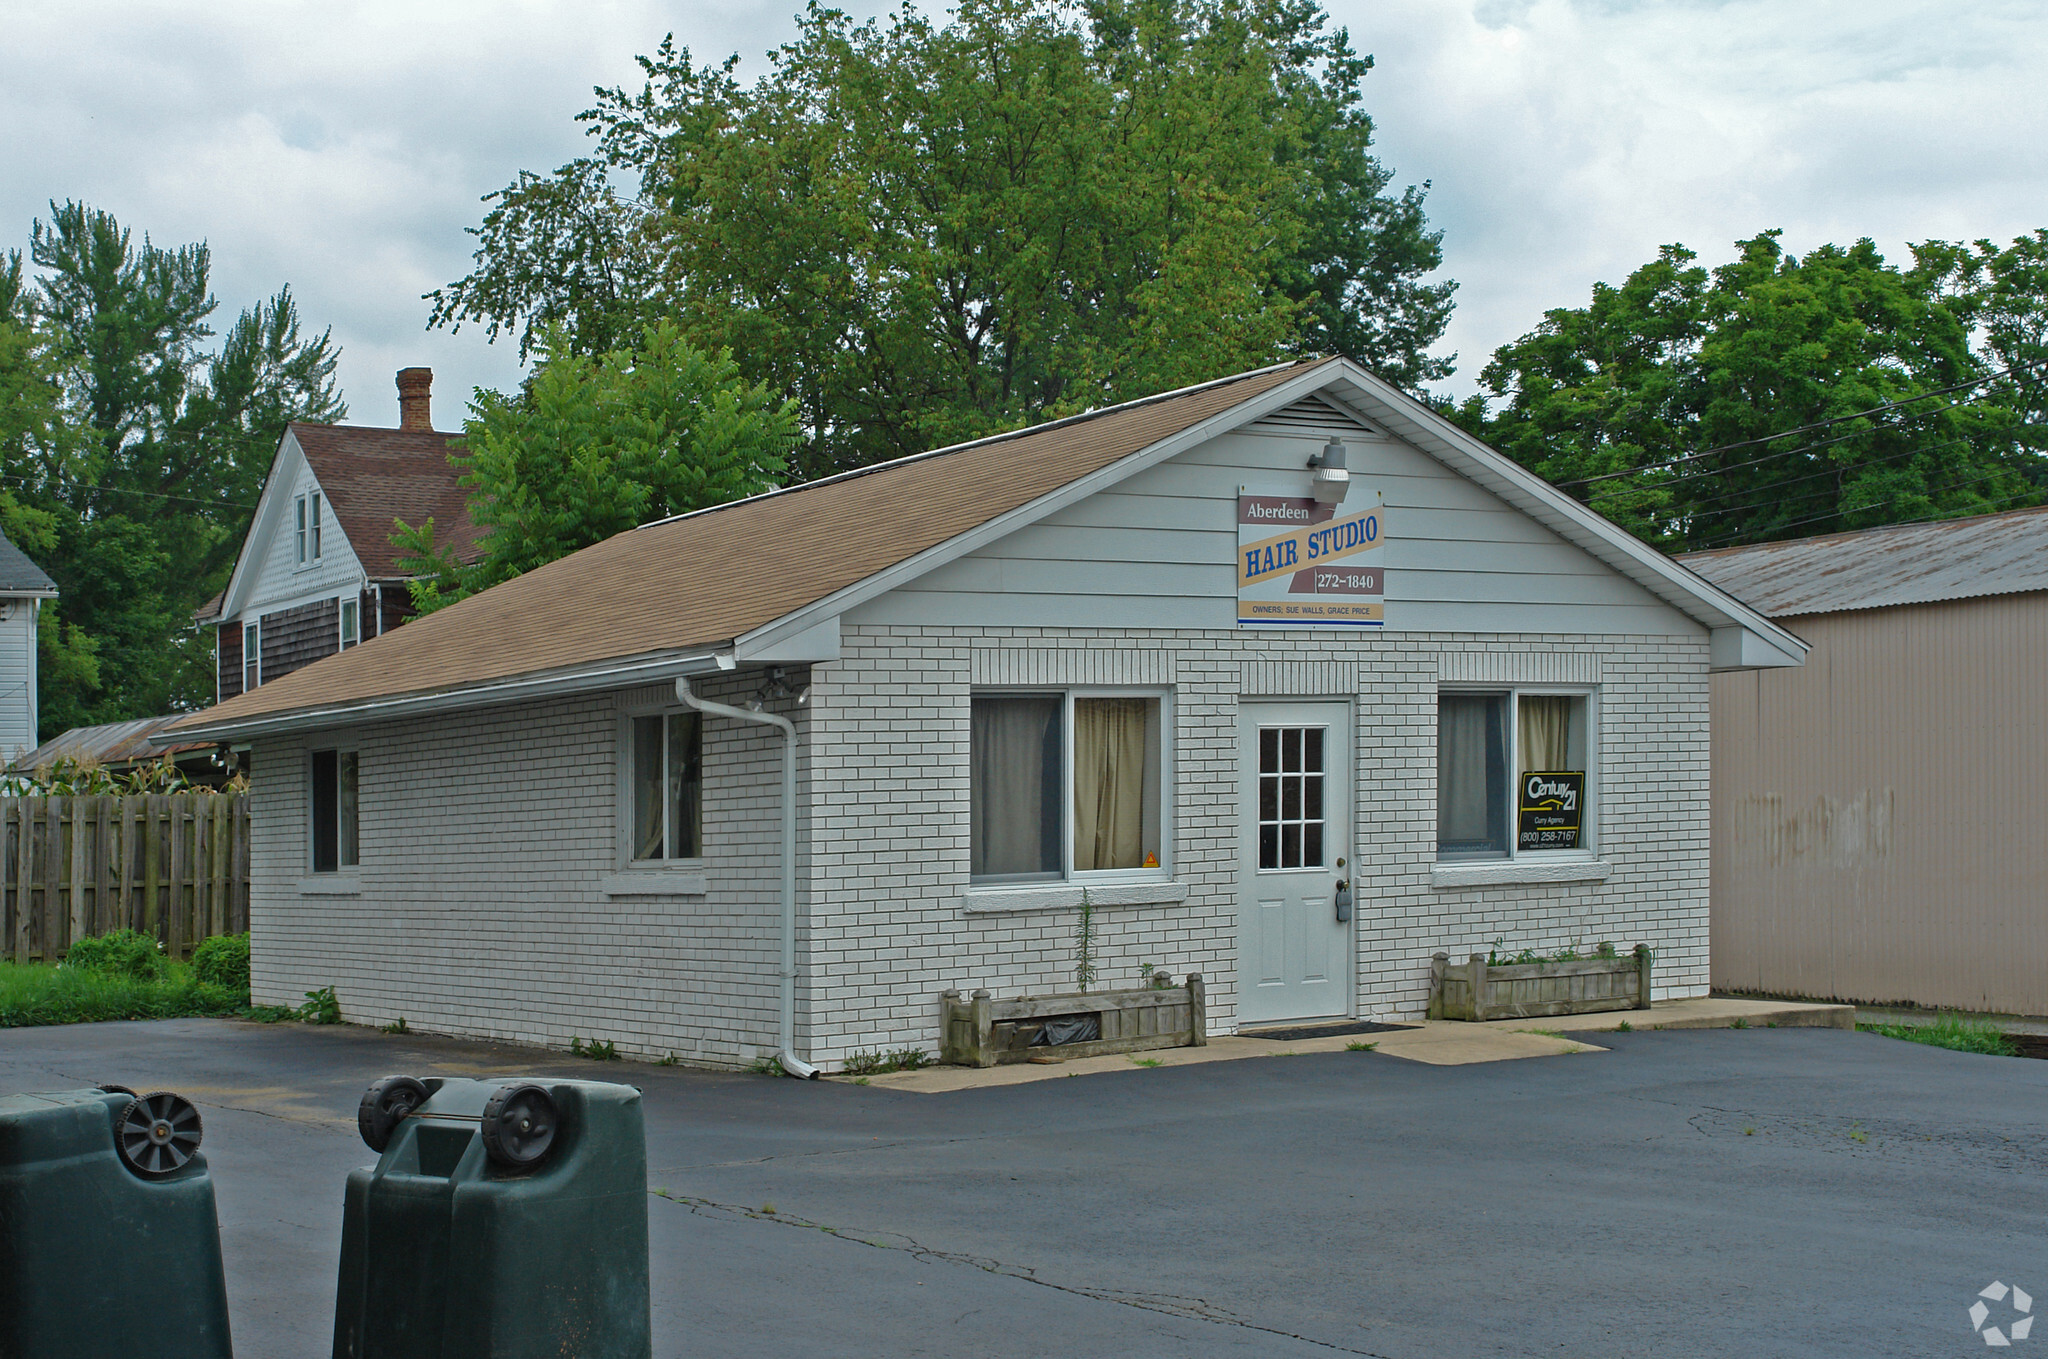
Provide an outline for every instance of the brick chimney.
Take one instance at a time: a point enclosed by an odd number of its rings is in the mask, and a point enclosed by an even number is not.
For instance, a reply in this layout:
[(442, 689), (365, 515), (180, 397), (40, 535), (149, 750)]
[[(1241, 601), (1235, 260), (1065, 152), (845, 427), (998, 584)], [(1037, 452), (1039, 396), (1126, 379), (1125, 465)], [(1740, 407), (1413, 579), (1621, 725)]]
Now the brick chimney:
[(404, 431), (432, 432), (430, 408), (431, 369), (426, 367), (409, 367), (398, 371), (396, 375), (400, 410), (400, 429)]

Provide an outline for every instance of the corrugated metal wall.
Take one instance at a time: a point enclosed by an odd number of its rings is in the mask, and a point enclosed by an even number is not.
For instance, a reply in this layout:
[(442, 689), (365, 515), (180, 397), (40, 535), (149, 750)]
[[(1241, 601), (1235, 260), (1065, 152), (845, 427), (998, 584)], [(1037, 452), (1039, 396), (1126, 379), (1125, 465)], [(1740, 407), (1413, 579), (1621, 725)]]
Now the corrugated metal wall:
[(1814, 647), (1805, 668), (1714, 675), (1712, 695), (1712, 977), (1716, 988), (2048, 1015), (2048, 594), (2034, 593), (1784, 619)]

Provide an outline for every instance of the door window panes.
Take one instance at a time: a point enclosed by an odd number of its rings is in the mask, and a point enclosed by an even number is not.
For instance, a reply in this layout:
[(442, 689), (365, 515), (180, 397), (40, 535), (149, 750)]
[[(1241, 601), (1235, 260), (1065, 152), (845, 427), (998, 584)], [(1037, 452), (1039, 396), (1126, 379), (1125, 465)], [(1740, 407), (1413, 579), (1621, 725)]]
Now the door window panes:
[(1259, 735), (1259, 852), (1261, 869), (1319, 868), (1324, 864), (1325, 818), (1325, 727), (1261, 727)]

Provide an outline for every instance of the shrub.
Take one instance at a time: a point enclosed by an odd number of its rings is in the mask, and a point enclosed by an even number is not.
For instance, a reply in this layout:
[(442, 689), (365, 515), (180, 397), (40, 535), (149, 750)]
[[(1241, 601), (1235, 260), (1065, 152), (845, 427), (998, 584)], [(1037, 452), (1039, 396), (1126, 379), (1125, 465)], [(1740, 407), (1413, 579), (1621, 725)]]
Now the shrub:
[(130, 929), (121, 929), (98, 937), (78, 940), (71, 946), (64, 961), (66, 967), (110, 977), (123, 977), (141, 980), (155, 980), (165, 976), (165, 960), (158, 942), (150, 935)]
[(241, 1008), (240, 997), (199, 981), (183, 965), (169, 965), (162, 977), (140, 978), (82, 968), (0, 962), (0, 1028), (87, 1022), (235, 1015)]
[(242, 996), (245, 1002), (250, 989), (250, 936), (246, 933), (213, 937), (202, 942), (193, 953), (191, 963), (193, 973), (199, 981)]

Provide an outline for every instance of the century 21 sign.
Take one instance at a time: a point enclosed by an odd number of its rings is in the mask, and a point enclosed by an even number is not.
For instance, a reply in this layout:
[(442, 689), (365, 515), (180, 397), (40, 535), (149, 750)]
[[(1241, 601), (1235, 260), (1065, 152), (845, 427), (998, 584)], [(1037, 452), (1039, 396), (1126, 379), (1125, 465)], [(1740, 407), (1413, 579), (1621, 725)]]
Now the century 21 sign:
[(1306, 497), (1246, 494), (1239, 495), (1238, 599), (1240, 625), (1319, 626), (1379, 626), (1384, 624), (1383, 509), (1378, 494), (1361, 496), (1365, 503), (1353, 506), (1323, 504)]

